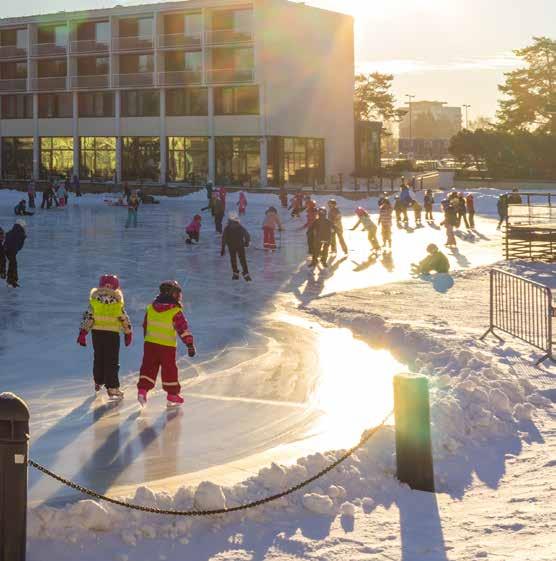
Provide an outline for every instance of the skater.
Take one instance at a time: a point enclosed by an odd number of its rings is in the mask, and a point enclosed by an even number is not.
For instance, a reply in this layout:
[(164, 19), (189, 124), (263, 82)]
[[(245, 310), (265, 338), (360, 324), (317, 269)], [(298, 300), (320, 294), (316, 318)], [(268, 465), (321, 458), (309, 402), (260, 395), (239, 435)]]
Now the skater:
[(469, 226), (469, 228), (474, 229), (475, 225), (474, 217), (475, 215), (474, 198), (472, 194), (468, 193), (465, 199), (466, 208)]
[(457, 216), (457, 229), (461, 226), (462, 219), (467, 229), (469, 229), (469, 223), (467, 219), (467, 214), (466, 201), (463, 193), (458, 193), (457, 197), (454, 200), (453, 204), (455, 205)]
[(45, 208), (50, 209), (52, 205), (54, 197), (54, 193), (53, 188), (49, 181), (43, 189), (42, 194), (41, 209)]
[(161, 370), (162, 385), (167, 394), (167, 407), (181, 406), (185, 402), (180, 394), (181, 389), (178, 377), (178, 371), (176, 363), (177, 337), (186, 345), (189, 357), (193, 358), (196, 353), (193, 337), (182, 309), (182, 289), (179, 283), (173, 279), (162, 283), (159, 288), (159, 293), (155, 300), (147, 308), (143, 324), (144, 332), (144, 352), (138, 384), (138, 400), (141, 406), (146, 405), (148, 392), (154, 388), (159, 370)]
[(72, 180), (74, 190), (76, 197), (81, 197), (82, 195), (81, 190), (79, 177), (78, 176), (74, 174)]
[(26, 237), (26, 222), (22, 219), (18, 219), (12, 229), (8, 231), (5, 237), (4, 248), (8, 263), (7, 278), (7, 285), (15, 288), (19, 287), (19, 283), (17, 257), (17, 253), (23, 248)]
[(282, 223), (276, 208), (271, 206), (265, 213), (265, 217), (263, 225), (263, 232), (264, 236), (263, 245), (263, 249), (272, 251), (276, 250), (276, 245), (275, 234), (276, 230), (282, 232)]
[(291, 210), (291, 216), (294, 218), (300, 216), (303, 209), (303, 197), (302, 193), (298, 190), (292, 198), (291, 203), (287, 210)]
[(403, 219), (404, 224), (407, 226), (409, 222), (407, 211), (412, 204), (412, 199), (409, 187), (407, 184), (403, 184), (401, 189), (400, 198), (401, 208), (401, 212)]
[(218, 196), (218, 197), (222, 203), (224, 212), (225, 214), (226, 208), (226, 202), (227, 192), (226, 187), (222, 186), (217, 190)]
[(239, 280), (239, 272), (237, 264), (238, 256), (242, 269), (243, 279), (248, 282), (252, 280), (249, 274), (248, 266), (246, 258), (245, 248), (250, 246), (250, 236), (246, 229), (240, 224), (239, 217), (234, 213), (230, 213), (228, 223), (224, 230), (222, 237), (221, 252), (221, 256), (224, 256), (226, 247), (228, 247), (233, 275), (231, 280)]
[(316, 201), (312, 200), (310, 196), (305, 196), (305, 207), (302, 209), (306, 211), (307, 215), (306, 223), (304, 224), (302, 228), (307, 230), (307, 237), (308, 255), (313, 255), (313, 247), (310, 227), (316, 219), (318, 213)]
[(376, 235), (377, 231), (377, 227), (372, 220), (369, 214), (361, 207), (356, 208), (356, 214), (358, 217), (358, 221), (355, 225), (351, 230), (352, 231), (356, 230), (361, 224), (367, 232), (369, 241), (374, 252), (378, 252), (380, 249), (380, 245), (377, 239)]
[(0, 226), (0, 279), (6, 279), (6, 256), (4, 242), (5, 244), (5, 235), (4, 231)]
[(342, 215), (340, 210), (337, 205), (337, 201), (331, 198), (328, 202), (328, 217), (336, 229), (332, 234), (331, 245), (331, 251), (335, 256), (337, 253), (337, 247), (336, 238), (337, 238), (344, 253), (346, 256), (348, 253), (348, 249), (344, 239), (343, 232)]
[(128, 213), (126, 222), (125, 227), (126, 229), (130, 227), (133, 222), (133, 228), (136, 228), (138, 223), (137, 224), (138, 214), (138, 210), (140, 202), (136, 192), (133, 192), (130, 196), (128, 200)]
[(497, 230), (500, 230), (501, 226), (506, 220), (508, 216), (508, 194), (501, 194), (497, 202), (497, 209), (499, 217), (499, 222), (497, 226)]
[(420, 203), (416, 200), (413, 200), (411, 205), (414, 212), (415, 223), (416, 227), (422, 227), (422, 207)]
[(520, 205), (523, 203), (522, 198), (519, 194), (519, 190), (516, 188), (512, 189), (512, 193), (507, 196), (507, 199), (508, 205)]
[(434, 221), (433, 214), (434, 197), (431, 189), (428, 189), (425, 194), (424, 199), (425, 220), (432, 222)]
[(401, 228), (402, 226), (401, 222), (402, 220), (403, 205), (401, 201), (400, 200), (399, 196), (396, 196), (394, 202), (394, 210), (396, 218), (396, 223), (398, 228)]
[(32, 216), (35, 214), (27, 211), (26, 202), (23, 198), (14, 208), (14, 214), (17, 216)]
[(310, 267), (314, 268), (318, 265), (319, 259), (323, 267), (327, 267), (328, 254), (332, 238), (336, 233), (336, 229), (333, 223), (327, 217), (327, 212), (326, 208), (322, 207), (318, 209), (316, 218), (309, 227), (308, 234), (312, 241), (312, 258)]
[(104, 385), (111, 400), (121, 400), (124, 396), (120, 388), (119, 369), (120, 332), (124, 332), (124, 340), (126, 348), (132, 344), (132, 327), (124, 306), (124, 296), (117, 276), (105, 274), (100, 277), (98, 288), (93, 288), (90, 292), (88, 309), (84, 312), (80, 327), (77, 343), (83, 347), (87, 345), (86, 340), (87, 334), (91, 331), (94, 354), (93, 367), (93, 373), (95, 392), (99, 392)]
[(64, 183), (60, 181), (56, 192), (57, 204), (59, 207), (63, 208), (66, 206), (67, 200), (67, 192)]
[(429, 244), (427, 247), (428, 256), (417, 264), (412, 264), (412, 273), (419, 275), (427, 275), (434, 271), (438, 273), (448, 273), (450, 269), (449, 259), (443, 254), (435, 244)]
[(31, 180), (28, 185), (27, 193), (28, 195), (28, 204), (30, 209), (34, 209), (35, 207), (36, 188), (34, 180)]
[(127, 181), (124, 181), (123, 186), (123, 199), (125, 199), (126, 203), (128, 203), (131, 196), (131, 191), (130, 189)]
[(381, 235), (383, 243), (383, 247), (385, 250), (387, 246), (391, 252), (392, 246), (392, 214), (393, 210), (388, 198), (385, 198), (382, 203), (379, 210), (379, 218), (378, 223), (381, 227)]
[(190, 223), (186, 228), (185, 232), (188, 237), (185, 241), (186, 244), (191, 245), (194, 240), (197, 244), (200, 240), (200, 234), (202, 217), (197, 213), (193, 218), (193, 219)]
[(445, 226), (447, 238), (446, 247), (450, 247), (455, 248), (457, 245), (456, 239), (454, 234), (454, 230), (457, 226), (457, 210), (455, 206), (450, 201), (446, 201), (444, 208), (444, 220), (442, 224)]
[(282, 207), (287, 209), (288, 207), (288, 195), (286, 190), (283, 184), (280, 188), (279, 193), (279, 199)]
[(244, 192), (242, 190), (239, 195), (239, 200), (237, 204), (238, 208), (238, 212), (240, 216), (245, 215), (248, 202), (247, 204), (247, 198)]
[(218, 234), (222, 234), (222, 222), (225, 214), (224, 207), (221, 200), (216, 193), (213, 193), (212, 198), (208, 206), (203, 208), (202, 211), (206, 210), (210, 210), (213, 217), (215, 225), (215, 229)]
[(206, 192), (207, 196), (207, 200), (208, 200), (210, 204), (211, 199), (212, 200), (214, 184), (213, 183), (210, 179), (206, 184), (205, 187)]

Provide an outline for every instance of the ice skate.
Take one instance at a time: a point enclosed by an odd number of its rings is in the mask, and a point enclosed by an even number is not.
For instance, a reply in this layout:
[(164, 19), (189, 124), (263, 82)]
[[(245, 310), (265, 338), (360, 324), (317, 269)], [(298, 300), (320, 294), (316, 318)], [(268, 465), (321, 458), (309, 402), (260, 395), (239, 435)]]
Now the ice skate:
[(123, 400), (124, 396), (124, 393), (118, 388), (107, 388), (107, 393), (110, 401), (119, 401)]
[(144, 407), (146, 405), (147, 401), (147, 391), (143, 389), (139, 389), (141, 390), (138, 390), (138, 396), (137, 398), (139, 403), (141, 407)]
[(168, 394), (167, 399), (167, 406), (168, 408), (172, 408), (179, 407), (183, 405), (184, 401), (183, 397), (180, 395)]
[(239, 273), (233, 273), (232, 278), (232, 280), (239, 280), (240, 276), (239, 277)]
[(243, 277), (246, 282), (251, 282), (252, 280), (251, 276), (248, 274), (244, 274)]
[(95, 395), (99, 395), (98, 394), (102, 388), (103, 387), (99, 384), (96, 384), (95, 382), (94, 389), (95, 391)]

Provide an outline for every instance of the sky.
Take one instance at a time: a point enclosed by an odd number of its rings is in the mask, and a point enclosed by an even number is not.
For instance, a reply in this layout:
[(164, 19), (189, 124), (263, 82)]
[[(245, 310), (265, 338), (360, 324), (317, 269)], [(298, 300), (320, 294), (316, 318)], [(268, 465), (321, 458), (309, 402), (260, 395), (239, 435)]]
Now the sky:
[[(503, 74), (517, 67), (520, 63), (513, 54), (514, 50), (530, 43), (532, 37), (545, 35), (556, 39), (556, 0), (305, 0), (307, 4), (352, 14), (355, 18), (355, 48), (357, 69), (364, 72), (379, 71), (392, 73), (395, 77), (393, 90), (400, 104), (404, 103), (406, 94), (416, 95), (416, 100), (423, 99), (445, 101), (452, 105), (471, 104), (470, 119), (479, 116), (494, 117), (498, 96), (497, 85), (503, 81)], [(145, 3), (138, 0), (22, 0), (16, 2), (2, 0), (0, 4), (0, 17), (17, 16), (56, 11), (100, 8)]]

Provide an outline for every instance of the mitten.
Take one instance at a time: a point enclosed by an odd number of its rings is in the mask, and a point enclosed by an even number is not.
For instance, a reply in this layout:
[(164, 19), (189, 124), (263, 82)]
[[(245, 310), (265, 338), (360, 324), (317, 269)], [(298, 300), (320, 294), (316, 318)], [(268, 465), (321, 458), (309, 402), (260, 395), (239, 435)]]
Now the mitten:
[(128, 332), (130, 333), (126, 333), (124, 337), (125, 346), (127, 347), (131, 345), (133, 339), (133, 335), (132, 332)]
[(80, 346), (85, 347), (87, 346), (86, 340), (87, 332), (84, 330), (80, 330), (78, 338), (77, 337), (77, 342)]
[(188, 344), (190, 345), (187, 345), (188, 352), (188, 356), (192, 358), (193, 357), (196, 355), (196, 350), (193, 344)]

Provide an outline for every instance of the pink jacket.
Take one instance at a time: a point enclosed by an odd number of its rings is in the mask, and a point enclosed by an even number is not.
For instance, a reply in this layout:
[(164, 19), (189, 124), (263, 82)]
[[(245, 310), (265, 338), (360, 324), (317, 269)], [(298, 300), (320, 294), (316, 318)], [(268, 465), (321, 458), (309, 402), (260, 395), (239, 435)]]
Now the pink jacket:
[(265, 219), (263, 223), (263, 228), (269, 228), (273, 230), (277, 229), (282, 229), (282, 223), (280, 218), (278, 214), (273, 212), (267, 212), (265, 215)]
[(247, 206), (247, 200), (246, 195), (242, 192), (240, 192), (238, 205), (240, 209), (245, 209)]
[(201, 229), (201, 221), (196, 221), (195, 219), (191, 221), (191, 222), (186, 228), (186, 233), (199, 233)]

